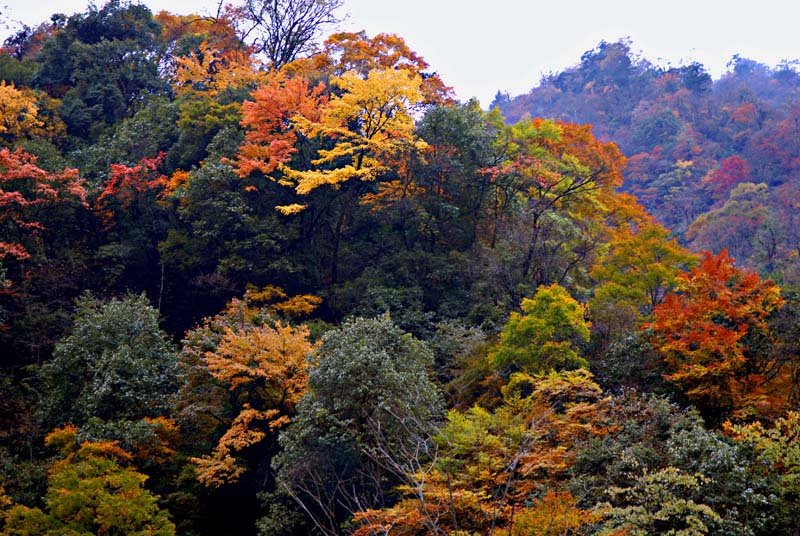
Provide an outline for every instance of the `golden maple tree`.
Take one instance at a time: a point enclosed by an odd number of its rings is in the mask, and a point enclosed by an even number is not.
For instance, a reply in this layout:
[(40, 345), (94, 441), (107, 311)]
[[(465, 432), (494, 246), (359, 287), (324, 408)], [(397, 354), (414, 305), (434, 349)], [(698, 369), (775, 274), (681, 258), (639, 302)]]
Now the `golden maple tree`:
[[(312, 138), (318, 136), (331, 139), (334, 143), (332, 148), (318, 150), (318, 157), (311, 162), (313, 168), (306, 170), (297, 170), (285, 167), (282, 183), (292, 186), (297, 194), (304, 196), (323, 186), (338, 188), (349, 181), (374, 181), (389, 169), (392, 158), (409, 149), (424, 149), (425, 143), (414, 135), (413, 108), (422, 101), (419, 75), (409, 76), (406, 71), (388, 70), (371, 70), (365, 78), (353, 70), (331, 79), (331, 85), (342, 92), (331, 97), (318, 122), (299, 115), (295, 117), (296, 128), (305, 136)], [(296, 203), (276, 208), (285, 214), (294, 214), (306, 208), (305, 204)]]
[(308, 339), (308, 329), (304, 326), (295, 327), (275, 321), (274, 326), (263, 325), (247, 329), (226, 328), (217, 348), (205, 354), (205, 363), (212, 377), (228, 388), (240, 404), (239, 412), (221, 438), (211, 454), (191, 459), (197, 467), (198, 480), (207, 486), (213, 487), (237, 480), (247, 469), (235, 458), (242, 451), (261, 442), (269, 435), (275, 438), (279, 429), (287, 424), (295, 413), (296, 405), (305, 392), (308, 376), (308, 358), (315, 347)]

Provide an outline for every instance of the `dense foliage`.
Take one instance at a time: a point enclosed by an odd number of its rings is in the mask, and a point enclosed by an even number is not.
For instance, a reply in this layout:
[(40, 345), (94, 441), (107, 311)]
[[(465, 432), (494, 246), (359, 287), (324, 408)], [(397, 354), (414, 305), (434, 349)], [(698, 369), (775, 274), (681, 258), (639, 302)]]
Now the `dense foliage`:
[(336, 16), (341, 0), (242, 0), (209, 17), (152, 12), (143, 5), (115, 0), (18, 32), (0, 53), (0, 534), (280, 535), (696, 535), (800, 535), (800, 327), (797, 97), (800, 77), (790, 62), (773, 69), (736, 56), (730, 72), (714, 82), (698, 64), (664, 70), (632, 56), (628, 43), (602, 43), (573, 68), (547, 77), (526, 96), (498, 98), (488, 112), (477, 101), (457, 102), (438, 74), (396, 34), (337, 33), (317, 41)]
[(678, 67), (659, 67), (633, 54), (629, 42), (621, 41), (603, 44), (583, 55), (579, 64), (560, 73), (548, 75), (527, 94), (512, 98), (499, 93), (493, 104), (512, 122), (528, 114), (594, 125), (596, 136), (615, 141), (629, 159), (624, 190), (634, 193), (647, 209), (691, 246), (717, 253), (726, 248), (742, 265), (765, 272), (791, 284), (797, 284), (796, 202), (798, 186), (798, 99), (800, 80), (794, 63), (788, 60), (773, 68), (737, 55), (730, 60), (728, 73), (714, 81), (701, 64), (695, 63)]

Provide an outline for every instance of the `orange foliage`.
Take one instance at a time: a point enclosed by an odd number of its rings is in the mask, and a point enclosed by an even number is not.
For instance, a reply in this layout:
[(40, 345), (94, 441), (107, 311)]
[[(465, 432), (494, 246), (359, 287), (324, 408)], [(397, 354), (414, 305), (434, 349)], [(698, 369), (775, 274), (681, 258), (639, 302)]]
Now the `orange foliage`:
[(616, 144), (612, 142), (602, 142), (595, 137), (592, 132), (593, 126), (589, 124), (559, 123), (558, 124), (561, 128), (561, 136), (559, 141), (545, 144), (553, 153), (559, 155), (568, 154), (578, 158), (581, 164), (588, 167), (592, 172), (593, 182), (610, 190), (621, 186), (623, 181), (622, 173), (628, 162)]
[(770, 378), (767, 374), (774, 364), (758, 355), (748, 344), (760, 337), (770, 338), (767, 316), (783, 304), (779, 288), (770, 281), (762, 281), (757, 274), (737, 269), (732, 259), (724, 251), (716, 256), (706, 253), (698, 267), (677, 277), (678, 292), (668, 295), (665, 300), (654, 309), (655, 320), (646, 326), (653, 329), (651, 341), (660, 354), (667, 369), (666, 378), (684, 389), (687, 396), (707, 410), (728, 412), (732, 411), (738, 416), (764, 411), (780, 401), (766, 399), (765, 385)]
[(161, 11), (153, 17), (162, 27), (162, 36), (166, 42), (174, 43), (187, 36), (202, 36), (206, 42), (223, 51), (243, 49), (245, 48), (237, 35), (232, 19), (225, 12), (218, 17), (205, 17), (194, 14), (182, 15), (173, 14), (166, 11)]
[(275, 327), (261, 326), (246, 330), (227, 328), (216, 350), (205, 354), (205, 362), (211, 375), (224, 385), (242, 401), (241, 409), (210, 455), (191, 459), (197, 468), (198, 480), (208, 487), (215, 487), (237, 480), (247, 469), (234, 457), (238, 453), (262, 442), (269, 435), (275, 439), (278, 429), (288, 424), (300, 399), (305, 392), (308, 378), (308, 358), (314, 350), (314, 345), (308, 341), (308, 329), (304, 326), (296, 328), (276, 322)]
[(203, 94), (212, 97), (227, 89), (248, 86), (254, 86), (262, 82), (266, 76), (265, 72), (258, 69), (259, 65), (248, 50), (232, 50), (220, 49), (207, 42), (202, 42), (197, 51), (175, 60), (176, 66), (174, 80), (174, 85), (177, 95)]
[[(520, 535), (531, 534), (583, 534), (583, 526), (598, 519), (594, 514), (577, 507), (577, 501), (567, 492), (554, 491), (565, 478), (577, 451), (588, 439), (609, 433), (608, 401), (587, 370), (577, 370), (538, 376), (515, 374), (503, 389), (504, 403), (493, 413), (477, 406), (464, 413), (450, 411), (446, 425), (438, 438), (438, 458), (407, 479), (407, 484), (398, 489), (405, 497), (390, 509), (361, 511), (353, 519), (361, 524), (354, 534), (364, 536), (390, 533), (396, 536), (451, 533)], [(540, 494), (545, 486), (551, 490), (530, 504), (530, 499)]]
[(164, 464), (172, 460), (176, 453), (173, 446), (177, 445), (181, 438), (179, 428), (174, 420), (161, 416), (154, 418), (145, 417), (144, 421), (152, 428), (156, 437), (155, 441), (137, 444), (133, 452), (134, 458), (138, 461), (154, 463), (159, 465)]
[(176, 170), (169, 178), (165, 188), (161, 195), (162, 199), (170, 196), (178, 190), (188, 184), (190, 176), (189, 172), (182, 170)]
[(58, 449), (66, 459), (56, 465), (63, 465), (68, 463), (73, 459), (83, 459), (89, 457), (98, 457), (127, 462), (132, 461), (133, 456), (118, 446), (118, 442), (112, 441), (88, 442), (78, 443), (78, 432), (76, 427), (72, 425), (67, 425), (55, 429), (45, 436), (45, 444), (51, 448)]
[(269, 175), (280, 165), (288, 162), (297, 150), (295, 146), (297, 135), (292, 123), (293, 118), (300, 116), (312, 122), (319, 121), (321, 113), (327, 102), (327, 96), (323, 94), (325, 88), (321, 83), (312, 88), (307, 80), (296, 77), (287, 79), (280, 72), (270, 76), (268, 82), (251, 93), (252, 101), (246, 101), (242, 106), (242, 124), (247, 130), (244, 144), (240, 147), (238, 157), (235, 163), (239, 176), (245, 177), (256, 171)]
[(263, 385), (259, 393), (269, 407), (278, 407), (282, 405), (291, 412), (305, 389), (307, 364), (306, 359), (314, 347), (307, 341), (308, 331), (305, 327), (294, 328), (277, 322), (275, 329), (266, 326), (243, 332), (228, 329), (215, 352), (209, 352), (206, 356), (206, 361), (213, 376), (233, 389), (258, 382)]
[(322, 298), (312, 295), (297, 295), (289, 297), (283, 289), (270, 285), (259, 289), (253, 286), (248, 286), (244, 296), (244, 300), (248, 306), (258, 304), (262, 305), (266, 311), (273, 315), (281, 316), (291, 318), (299, 318), (309, 316), (313, 311), (317, 309), (322, 302)]
[(372, 70), (396, 69), (408, 71), (410, 78), (418, 74), (423, 80), (421, 88), (425, 103), (447, 104), (453, 102), (452, 88), (445, 86), (438, 74), (430, 74), (424, 73), (429, 66), (427, 62), (408, 47), (403, 38), (395, 34), (381, 33), (369, 39), (364, 31), (356, 33), (343, 32), (331, 35), (326, 41), (322, 57), (315, 60), (318, 64), (327, 64), (333, 75), (340, 75), (348, 71), (354, 70), (365, 76)]
[(105, 182), (104, 189), (98, 197), (97, 202), (102, 206), (111, 199), (116, 199), (120, 204), (120, 208), (124, 210), (130, 207), (143, 193), (163, 189), (169, 182), (166, 176), (157, 173), (164, 159), (163, 151), (156, 158), (142, 159), (137, 166), (131, 167), (121, 164), (111, 164), (111, 178)]
[(745, 102), (740, 105), (732, 112), (731, 119), (735, 122), (741, 124), (747, 124), (755, 121), (758, 115), (758, 111), (755, 105), (751, 102)]
[(530, 506), (525, 508), (516, 515), (510, 530), (498, 532), (498, 535), (521, 536), (560, 536), (565, 535), (578, 536), (590, 533), (588, 525), (602, 520), (602, 515), (596, 512), (582, 509), (577, 506), (578, 500), (566, 491), (557, 492), (549, 490), (545, 495), (534, 500)]

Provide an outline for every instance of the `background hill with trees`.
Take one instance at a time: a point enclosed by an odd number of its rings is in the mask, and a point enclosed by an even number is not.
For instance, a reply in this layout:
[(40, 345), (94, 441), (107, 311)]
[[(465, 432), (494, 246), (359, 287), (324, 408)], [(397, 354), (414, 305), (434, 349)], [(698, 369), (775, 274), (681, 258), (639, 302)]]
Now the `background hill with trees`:
[(794, 236), (798, 173), (798, 91), (800, 85), (795, 62), (787, 61), (773, 68), (737, 55), (730, 60), (728, 72), (715, 81), (699, 63), (670, 68), (658, 67), (633, 54), (627, 41), (604, 43), (582, 55), (580, 63), (560, 73), (549, 75), (527, 94), (512, 98), (498, 93), (492, 106), (500, 109), (511, 123), (527, 115), (593, 125), (596, 137), (614, 141), (628, 158), (624, 190), (635, 194), (648, 211), (695, 250), (729, 251), (741, 264), (794, 284), (798, 253)]

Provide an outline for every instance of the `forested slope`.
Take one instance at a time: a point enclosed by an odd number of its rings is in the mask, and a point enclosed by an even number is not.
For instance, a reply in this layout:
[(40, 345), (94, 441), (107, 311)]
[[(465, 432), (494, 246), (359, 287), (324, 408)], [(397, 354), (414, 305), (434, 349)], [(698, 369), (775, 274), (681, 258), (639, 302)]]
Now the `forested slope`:
[(337, 32), (318, 42), (339, 1), (251, 1), (221, 8), (216, 17), (172, 14), (118, 1), (22, 30), (0, 52), (0, 307), (0, 534), (520, 535), (796, 535), (800, 533), (799, 298), (790, 235), (794, 229), (792, 105), (799, 78), (791, 64), (774, 70), (740, 59), (731, 74), (713, 83), (698, 65), (667, 72), (631, 59), (625, 43), (603, 44), (576, 67), (547, 79), (527, 96), (497, 100), (491, 112), (453, 98), (451, 89), (399, 35)]
[(527, 114), (593, 125), (596, 136), (614, 141), (629, 159), (624, 190), (634, 193), (647, 210), (695, 249), (728, 250), (739, 263), (793, 284), (797, 282), (798, 247), (796, 213), (800, 151), (798, 129), (800, 82), (793, 61), (770, 67), (737, 55), (728, 63), (729, 71), (715, 81), (699, 63), (669, 68), (658, 67), (632, 54), (628, 42), (604, 43), (582, 55), (579, 65), (546, 77), (527, 94), (512, 98), (499, 94), (493, 104), (513, 123)]

